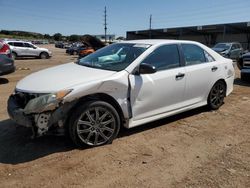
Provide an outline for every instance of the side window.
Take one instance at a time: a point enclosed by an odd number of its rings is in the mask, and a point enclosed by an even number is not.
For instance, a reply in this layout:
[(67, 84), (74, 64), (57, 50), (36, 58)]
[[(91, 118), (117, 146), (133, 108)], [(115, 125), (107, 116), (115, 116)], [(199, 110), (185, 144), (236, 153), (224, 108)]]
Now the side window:
[(19, 47), (23, 47), (23, 43), (19, 42), (14, 42), (14, 46)]
[(8, 42), (9, 45), (14, 46), (13, 42)]
[(174, 44), (170, 44), (172, 45), (165, 45), (160, 47), (156, 49), (148, 56), (144, 59), (142, 63), (150, 64), (154, 66), (155, 66), (158, 71), (163, 70), (179, 67), (180, 65), (179, 54), (178, 50), (178, 46)]
[(33, 46), (32, 45), (28, 43), (24, 43), (24, 46), (28, 48), (33, 48)]
[(233, 43), (231, 50), (233, 50), (237, 49), (236, 45), (234, 44)]
[(182, 44), (183, 54), (185, 59), (186, 65), (191, 65), (200, 64), (206, 62), (207, 62), (204, 51), (202, 48), (196, 45), (192, 44)]

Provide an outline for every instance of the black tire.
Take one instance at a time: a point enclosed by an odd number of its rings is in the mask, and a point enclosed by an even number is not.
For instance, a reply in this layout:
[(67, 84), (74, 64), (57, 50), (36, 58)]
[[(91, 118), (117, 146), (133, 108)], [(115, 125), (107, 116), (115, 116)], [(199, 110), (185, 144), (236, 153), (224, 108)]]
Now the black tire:
[(12, 52), (12, 59), (16, 60), (15, 59), (17, 58), (17, 54), (14, 52)]
[(93, 147), (107, 144), (112, 143), (113, 139), (115, 139), (119, 133), (121, 121), (120, 122), (120, 117), (114, 107), (108, 103), (103, 101), (89, 101), (77, 107), (70, 118), (69, 123), (69, 133), (70, 137), (75, 144), (79, 147), (89, 146)]
[(42, 52), (39, 57), (41, 58), (39, 59), (48, 59), (49, 58), (49, 54), (46, 52)]
[(208, 106), (211, 110), (215, 110), (219, 109), (219, 107), (223, 105), (225, 96), (226, 96), (226, 86), (224, 82), (220, 80), (216, 82), (213, 86), (210, 92), (207, 100)]

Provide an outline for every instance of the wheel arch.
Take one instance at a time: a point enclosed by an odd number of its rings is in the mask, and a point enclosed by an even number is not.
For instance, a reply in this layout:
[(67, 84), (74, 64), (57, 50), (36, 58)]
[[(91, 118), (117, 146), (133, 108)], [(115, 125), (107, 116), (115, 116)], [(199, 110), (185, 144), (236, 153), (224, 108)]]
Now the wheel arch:
[(87, 101), (94, 100), (98, 100), (106, 102), (113, 106), (117, 111), (118, 115), (119, 115), (121, 120), (121, 124), (124, 126), (125, 121), (125, 117), (122, 109), (120, 105), (115, 98), (107, 94), (103, 93), (96, 93), (94, 94), (90, 94), (82, 97), (78, 99), (78, 100), (74, 106), (73, 106), (69, 112), (69, 114), (66, 121), (67, 125), (69, 121), (71, 115), (74, 111), (79, 105), (84, 105)]
[[(222, 81), (224, 83), (225, 87), (225, 91), (228, 91), (227, 90), (227, 84), (225, 80), (225, 79), (222, 78), (218, 80), (213, 84), (214, 86), (217, 82)], [(226, 96), (226, 92), (225, 93)]]
[[(227, 84), (224, 78), (221, 78), (219, 79), (212, 84), (212, 86), (209, 91), (207, 95), (207, 100), (208, 100), (210, 92), (213, 87), (217, 82), (222, 81), (223, 82), (225, 86), (225, 90), (227, 91)], [(225, 91), (225, 95), (226, 97), (226, 93)]]
[(47, 53), (45, 54), (49, 55), (49, 53), (45, 51), (41, 51), (39, 55), (40, 57), (42, 53)]
[(18, 56), (18, 53), (17, 52), (12, 50), (11, 53), (17, 54), (15, 55)]

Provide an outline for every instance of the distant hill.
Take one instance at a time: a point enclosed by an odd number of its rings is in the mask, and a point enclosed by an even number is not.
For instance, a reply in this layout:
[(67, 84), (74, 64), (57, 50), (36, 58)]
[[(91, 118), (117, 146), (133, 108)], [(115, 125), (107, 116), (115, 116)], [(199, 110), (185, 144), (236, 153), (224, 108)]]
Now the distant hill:
[(57, 41), (66, 41), (75, 42), (80, 41), (84, 42), (87, 46), (90, 46), (96, 49), (102, 48), (102, 47), (106, 45), (99, 39), (94, 36), (90, 35), (75, 35), (75, 34), (68, 36), (64, 36), (60, 33), (56, 33), (53, 35), (37, 33), (37, 32), (20, 31), (16, 30), (0, 30), (0, 39), (3, 38), (19, 39), (28, 40), (38, 40)]
[(40, 33), (33, 32), (23, 31), (15, 31), (5, 30), (1, 30), (0, 33), (0, 35), (8, 37), (9, 35), (9, 38), (13, 38), (11, 37), (18, 38), (22, 37), (27, 38), (42, 39), (44, 38), (44, 35)]

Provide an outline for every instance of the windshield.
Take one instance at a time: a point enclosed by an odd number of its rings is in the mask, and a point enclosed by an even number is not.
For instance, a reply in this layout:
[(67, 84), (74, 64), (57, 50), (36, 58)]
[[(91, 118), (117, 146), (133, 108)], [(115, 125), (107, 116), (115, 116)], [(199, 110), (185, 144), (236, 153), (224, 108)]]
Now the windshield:
[(120, 71), (124, 69), (129, 65), (137, 58), (148, 48), (150, 47), (150, 45), (144, 44), (119, 43), (116, 43), (103, 48), (99, 50), (94, 53), (87, 56), (81, 59), (77, 62), (80, 65), (96, 68), (114, 71)]
[(227, 50), (230, 48), (231, 44), (223, 43), (219, 43), (215, 45), (214, 48), (219, 48)]

